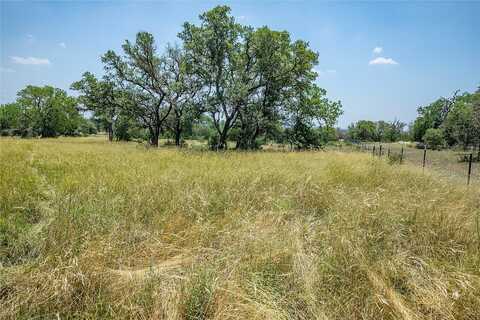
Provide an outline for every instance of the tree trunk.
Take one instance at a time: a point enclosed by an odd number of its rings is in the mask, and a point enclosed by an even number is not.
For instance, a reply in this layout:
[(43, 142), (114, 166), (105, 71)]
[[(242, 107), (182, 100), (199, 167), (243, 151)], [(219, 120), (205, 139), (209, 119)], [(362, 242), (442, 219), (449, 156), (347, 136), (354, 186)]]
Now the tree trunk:
[(111, 143), (113, 140), (113, 126), (111, 122), (107, 128), (108, 139)]
[(177, 147), (181, 147), (181, 136), (182, 130), (181, 125), (179, 120), (176, 121), (175, 130), (175, 144)]
[(227, 150), (227, 135), (228, 129), (227, 131), (225, 127), (224, 129), (219, 137), (217, 148), (217, 149), (222, 150)]
[(152, 135), (150, 139), (150, 145), (154, 147), (158, 147), (159, 145), (159, 139), (158, 135)]
[(158, 127), (156, 128), (149, 128), (150, 134), (150, 145), (154, 147), (158, 147), (159, 146), (159, 142), (160, 128)]

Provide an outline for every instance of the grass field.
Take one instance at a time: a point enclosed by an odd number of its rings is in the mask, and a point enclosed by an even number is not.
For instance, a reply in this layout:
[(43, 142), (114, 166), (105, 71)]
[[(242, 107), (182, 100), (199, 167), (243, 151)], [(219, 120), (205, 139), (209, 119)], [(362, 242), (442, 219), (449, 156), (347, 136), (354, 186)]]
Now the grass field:
[(39, 140), (0, 139), (0, 319), (133, 319), (480, 319), (480, 190), (442, 180), (412, 165), (392, 165), (369, 154), (333, 152), (296, 152), (217, 153), (168, 149), (148, 150), (133, 143), (110, 144), (99, 138), (62, 138)]

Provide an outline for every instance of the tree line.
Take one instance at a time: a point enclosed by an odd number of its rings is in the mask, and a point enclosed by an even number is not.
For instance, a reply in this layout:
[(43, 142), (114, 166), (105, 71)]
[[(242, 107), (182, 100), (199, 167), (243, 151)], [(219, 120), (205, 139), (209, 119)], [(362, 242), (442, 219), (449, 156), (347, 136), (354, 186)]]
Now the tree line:
[(54, 137), (60, 135), (71, 136), (95, 133), (97, 130), (95, 124), (91, 121), (84, 118), (78, 110), (78, 104), (75, 98), (70, 96), (63, 90), (49, 86), (39, 87), (30, 85), (18, 92), (16, 102), (0, 105), (0, 131), (1, 135), (16, 135), (24, 137), (42, 136), (43, 137)]
[(218, 6), (200, 15), (198, 24), (184, 23), (178, 38), (179, 44), (159, 50), (151, 33), (139, 32), (134, 41), (125, 40), (120, 54), (110, 50), (101, 57), (105, 73), (100, 78), (88, 71), (70, 87), (79, 94), (74, 98), (59, 88), (29, 86), (19, 91), (15, 103), (0, 105), (0, 134), (5, 135), (52, 137), (60, 135), (79, 135), (106, 131), (109, 140), (142, 139), (157, 147), (161, 138), (172, 139), (177, 146), (181, 146), (186, 138), (207, 139), (210, 147), (216, 150), (227, 149), (229, 141), (233, 141), (237, 149), (256, 149), (269, 140), (299, 149), (316, 148), (330, 140), (341, 138), (353, 141), (393, 142), (403, 140), (423, 142), (432, 147), (461, 145), (465, 148), (480, 143), (480, 89), (473, 93), (455, 94), (450, 98), (441, 98), (427, 106), (418, 108), (418, 117), (406, 132), (406, 124), (396, 120), (391, 122), (362, 120), (350, 125), (346, 132), (333, 129), (338, 117), (343, 113), (341, 102), (328, 100), (326, 91), (315, 83), (317, 75), (313, 68), (318, 64), (318, 56), (304, 40), (292, 40), (288, 31), (275, 31), (265, 26), (259, 28), (243, 25), (235, 21), (228, 6)]
[(417, 142), (420, 147), (426, 146), (430, 148), (437, 149), (448, 147), (460, 147), (464, 149), (471, 147), (478, 147), (480, 150), (480, 87), (473, 93), (466, 92), (460, 95), (458, 90), (449, 98), (440, 98), (426, 106), (422, 106), (417, 109), (418, 115), (414, 122), (410, 124), (407, 131), (406, 124), (397, 120), (391, 122), (362, 120), (350, 124), (346, 132), (341, 132), (337, 133), (338, 137), (351, 141), (389, 142), (404, 141), (412, 141)]
[[(79, 113), (87, 110), (93, 122), (107, 131), (109, 140), (122, 139), (142, 135), (154, 146), (158, 146), (160, 137), (172, 137), (179, 147), (185, 137), (204, 133), (212, 149), (228, 149), (227, 141), (234, 141), (237, 149), (255, 149), (268, 140), (287, 143), (297, 148), (316, 148), (328, 139), (338, 118), (342, 113), (342, 102), (329, 100), (324, 89), (317, 86), (314, 68), (318, 63), (318, 54), (311, 49), (305, 40), (292, 40), (288, 31), (276, 31), (266, 27), (255, 28), (238, 23), (231, 14), (229, 6), (218, 6), (199, 16), (200, 24), (185, 23), (178, 37), (180, 44), (159, 50), (151, 33), (139, 31), (134, 42), (126, 40), (119, 55), (111, 49), (101, 57), (105, 73), (100, 79), (90, 72), (85, 72), (80, 80), (72, 84), (71, 88), (80, 94), (77, 98), (68, 97), (63, 91), (49, 87), (28, 87), (19, 93), (17, 103), (1, 106), (2, 128), (29, 128), (32, 134), (47, 137), (62, 134), (74, 134), (83, 124)], [(33, 114), (36, 119), (31, 121), (27, 114)], [(24, 91), (29, 91), (30, 97), (26, 100)]]
[(346, 138), (352, 141), (375, 142), (395, 142), (401, 140), (411, 140), (405, 130), (406, 124), (397, 120), (391, 122), (383, 121), (377, 121), (361, 120), (349, 125), (346, 134)]
[(452, 97), (446, 98), (440, 98), (428, 105), (418, 108), (418, 116), (411, 129), (411, 133), (413, 141), (422, 141), (432, 148), (459, 146), (465, 148), (478, 146), (480, 150), (480, 86), (475, 92), (471, 93), (466, 92), (462, 94), (455, 92)]

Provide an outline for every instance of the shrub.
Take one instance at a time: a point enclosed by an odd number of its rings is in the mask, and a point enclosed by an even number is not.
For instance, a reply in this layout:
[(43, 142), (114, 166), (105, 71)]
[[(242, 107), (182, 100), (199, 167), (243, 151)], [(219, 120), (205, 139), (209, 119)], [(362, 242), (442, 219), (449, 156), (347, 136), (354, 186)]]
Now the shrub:
[(0, 130), (0, 136), (13, 136), (13, 130), (7, 129), (3, 129), (5, 130)]
[(219, 142), (219, 136), (216, 134), (212, 135), (208, 138), (208, 145), (211, 150), (216, 150), (218, 148)]
[(435, 129), (432, 128), (428, 129), (423, 137), (423, 140), (427, 147), (433, 149), (440, 149), (445, 145), (445, 141), (443, 131), (440, 129)]

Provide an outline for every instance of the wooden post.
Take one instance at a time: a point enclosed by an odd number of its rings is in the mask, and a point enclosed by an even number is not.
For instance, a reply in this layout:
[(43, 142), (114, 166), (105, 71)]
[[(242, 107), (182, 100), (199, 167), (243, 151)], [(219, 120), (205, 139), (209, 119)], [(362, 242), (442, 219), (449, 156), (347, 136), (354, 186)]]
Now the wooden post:
[(379, 152), (379, 157), (383, 156), (382, 155), (382, 146), (380, 143)]
[(424, 148), (423, 163), (422, 169), (424, 172), (426, 161), (427, 147), (426, 144)]
[(404, 146), (402, 145), (400, 157), (400, 164), (404, 163), (403, 162), (404, 152)]
[(389, 146), (387, 153), (387, 157), (389, 160), (390, 156), (390, 148)]
[(375, 145), (373, 145), (373, 150), (372, 148), (373, 152), (372, 150), (372, 155), (375, 156)]
[(469, 158), (468, 170), (467, 181), (467, 185), (471, 184), (470, 183), (471, 173), (472, 169), (473, 153), (470, 153)]

